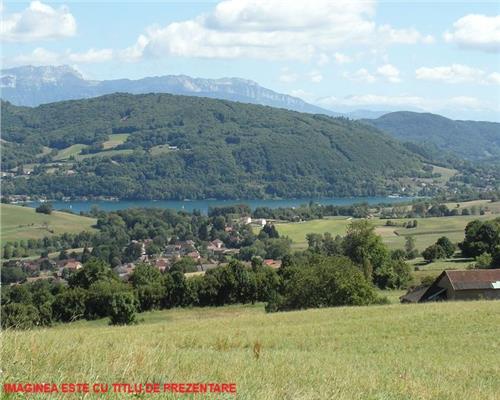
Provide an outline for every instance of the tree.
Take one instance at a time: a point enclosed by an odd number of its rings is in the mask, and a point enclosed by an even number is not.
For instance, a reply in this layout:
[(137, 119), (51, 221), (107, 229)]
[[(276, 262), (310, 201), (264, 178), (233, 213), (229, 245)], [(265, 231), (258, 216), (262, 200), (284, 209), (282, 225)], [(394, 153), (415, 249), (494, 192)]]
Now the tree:
[(438, 238), (436, 244), (439, 246), (443, 248), (446, 257), (448, 258), (452, 257), (455, 252), (455, 245), (445, 236)]
[(296, 265), (287, 267), (287, 276), (277, 293), (272, 295), (270, 302), (266, 308), (268, 311), (302, 309), (348, 305), (365, 305), (375, 303), (379, 301), (370, 281), (366, 279), (358, 267), (345, 257), (330, 257), (317, 256), (306, 261), (305, 265)]
[(7, 243), (4, 247), (3, 258), (6, 259), (10, 259), (13, 255), (13, 249), (12, 245), (8, 244)]
[(262, 228), (262, 232), (266, 233), (269, 239), (270, 238), (275, 239), (280, 237), (278, 232), (274, 224), (270, 224), (268, 223)]
[(39, 313), (37, 308), (31, 304), (12, 303), (2, 306), (2, 315), (1, 324), (2, 328), (29, 329), (39, 325), (40, 321)]
[(132, 293), (128, 292), (119, 292), (111, 294), (110, 309), (110, 325), (128, 325), (137, 323), (136, 316), (137, 307), (136, 306), (136, 300)]
[(462, 254), (466, 257), (476, 257), (484, 253), (494, 254), (496, 247), (500, 245), (500, 218), (496, 218), (495, 220), (489, 221), (485, 221), (475, 220), (468, 223), (465, 229), (465, 236), (464, 241), (459, 244)]
[(23, 281), (26, 277), (26, 273), (19, 267), (15, 266), (10, 267), (4, 265), (1, 269), (1, 280), (2, 284), (7, 284), (19, 282)]
[(34, 210), (38, 213), (41, 213), (49, 215), (51, 214), (53, 210), (53, 206), (52, 203), (48, 202), (45, 202), (41, 204)]
[(416, 249), (415, 244), (415, 240), (413, 236), (406, 236), (405, 241), (405, 246), (406, 258), (409, 259), (413, 259), (417, 257), (418, 256), (418, 252)]
[(52, 307), (53, 314), (56, 320), (59, 320), (65, 322), (70, 322), (84, 317), (87, 299), (88, 295), (87, 291), (81, 288), (70, 288), (56, 295)]
[(428, 262), (432, 262), (436, 260), (437, 259), (445, 258), (446, 256), (445, 250), (440, 246), (436, 244), (433, 244), (425, 249), (422, 253), (423, 258)]
[(92, 259), (79, 270), (74, 274), (70, 277), (68, 282), (71, 287), (79, 287), (87, 289), (94, 283), (101, 280), (117, 280), (118, 278), (113, 272), (108, 264), (101, 260), (96, 259)]
[(363, 268), (364, 273), (367, 278), (371, 279), (372, 273), (383, 266), (388, 259), (389, 253), (387, 248), (382, 241), (381, 237), (375, 233), (373, 224), (366, 220), (353, 221), (347, 229), (347, 234), (344, 238), (342, 244), (344, 254), (350, 258), (355, 263), (359, 265)]

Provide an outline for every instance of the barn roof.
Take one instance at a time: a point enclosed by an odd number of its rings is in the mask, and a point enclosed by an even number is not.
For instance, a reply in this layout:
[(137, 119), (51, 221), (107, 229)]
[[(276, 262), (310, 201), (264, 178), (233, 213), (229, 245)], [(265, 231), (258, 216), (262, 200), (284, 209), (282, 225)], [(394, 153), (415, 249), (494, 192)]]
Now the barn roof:
[(400, 297), (400, 301), (402, 302), (409, 303), (418, 303), (422, 297), (429, 287), (430, 286), (419, 286), (409, 290), (406, 294)]
[(444, 271), (448, 278), (452, 286), (456, 290), (483, 289), (500, 288), (496, 283), (500, 281), (500, 269), (478, 269), (476, 270), (450, 270)]

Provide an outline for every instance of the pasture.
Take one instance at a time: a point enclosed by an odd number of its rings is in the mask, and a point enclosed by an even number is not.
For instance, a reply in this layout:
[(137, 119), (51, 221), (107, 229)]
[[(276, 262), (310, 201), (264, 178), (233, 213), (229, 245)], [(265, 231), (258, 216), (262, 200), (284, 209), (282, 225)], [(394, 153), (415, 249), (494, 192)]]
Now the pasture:
[(0, 238), (1, 242), (10, 241), (14, 241), (30, 239), (38, 239), (49, 236), (65, 233), (76, 233), (87, 230), (95, 230), (91, 227), (96, 223), (95, 219), (67, 213), (63, 212), (54, 211), (49, 215), (36, 213), (34, 208), (5, 204), (0, 204), (0, 217), (1, 221)]
[[(373, 218), (371, 221), (376, 228), (376, 232), (381, 235), (384, 242), (392, 249), (403, 248), (406, 236), (414, 236), (416, 247), (420, 252), (436, 241), (440, 236), (446, 236), (453, 242), (457, 243), (463, 240), (464, 236), (464, 230), (467, 224), (474, 219), (478, 219), (482, 220), (495, 218), (495, 215), (486, 215), (484, 216), (465, 216), (422, 218), (417, 218), (418, 224), (417, 228), (403, 228), (402, 224), (410, 221), (410, 219), (391, 219), (392, 222), (399, 226), (386, 226), (387, 219)], [(352, 220), (346, 217), (335, 217), (301, 222), (287, 223), (281, 223), (275, 224), (281, 236), (287, 236), (291, 239), (295, 248), (300, 249), (307, 248), (306, 233), (317, 233), (322, 234), (328, 232), (334, 236), (339, 235), (344, 235), (348, 226)]]
[[(500, 392), (500, 349), (498, 345), (499, 303), (494, 301), (473, 301), (406, 305), (396, 304), (380, 306), (330, 308), (269, 314), (265, 313), (262, 305), (209, 308), (177, 309), (140, 314), (142, 322), (137, 326), (109, 327), (106, 320), (84, 321), (43, 329), (3, 332), (2, 360), (3, 382), (105, 382), (145, 383), (150, 382), (231, 382), (237, 384), (237, 395), (211, 398), (233, 398), (253, 400), (290, 399), (335, 399), (339, 400), (366, 399), (422, 400), (441, 399), (495, 400)], [(105, 398), (150, 398), (146, 396), (110, 396)], [(161, 394), (156, 397), (175, 399), (179, 396)], [(29, 396), (34, 399), (48, 396)]]

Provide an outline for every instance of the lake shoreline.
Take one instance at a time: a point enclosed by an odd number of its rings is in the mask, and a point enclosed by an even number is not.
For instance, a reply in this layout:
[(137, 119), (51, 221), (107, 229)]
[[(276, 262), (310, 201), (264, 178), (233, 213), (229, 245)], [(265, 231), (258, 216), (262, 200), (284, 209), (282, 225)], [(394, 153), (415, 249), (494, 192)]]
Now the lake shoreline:
[(346, 206), (366, 203), (372, 205), (409, 203), (418, 197), (369, 196), (367, 197), (311, 198), (273, 199), (246, 199), (220, 200), (216, 199), (196, 200), (69, 200), (65, 201), (61, 200), (32, 200), (29, 202), (23, 202), (30, 207), (37, 207), (39, 204), (50, 201), (54, 206), (54, 210), (60, 210), (71, 211), (75, 213), (85, 212), (89, 212), (92, 208), (96, 207), (104, 211), (114, 211), (131, 208), (158, 208), (191, 211), (196, 210), (206, 214), (211, 207), (247, 204), (252, 210), (258, 207), (281, 208), (293, 208), (308, 204), (312, 202), (316, 204), (323, 205)]

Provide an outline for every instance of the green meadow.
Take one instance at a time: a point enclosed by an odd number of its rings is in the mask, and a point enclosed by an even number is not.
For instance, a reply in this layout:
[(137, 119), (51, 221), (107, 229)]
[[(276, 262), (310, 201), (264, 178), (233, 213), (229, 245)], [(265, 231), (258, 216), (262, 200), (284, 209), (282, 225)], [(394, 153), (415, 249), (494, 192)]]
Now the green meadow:
[[(441, 236), (446, 236), (453, 242), (457, 243), (463, 240), (464, 236), (464, 230), (467, 224), (474, 219), (478, 219), (482, 220), (495, 218), (497, 216), (492, 214), (483, 216), (465, 216), (422, 218), (417, 218), (418, 224), (417, 228), (408, 229), (401, 226), (386, 226), (387, 219), (373, 218), (371, 221), (376, 228), (376, 232), (382, 236), (384, 242), (392, 249), (403, 248), (406, 236), (414, 236), (416, 247), (420, 252), (433, 243)], [(317, 233), (322, 234), (328, 232), (334, 236), (339, 235), (344, 235), (348, 226), (353, 219), (345, 217), (335, 217), (302, 222), (286, 223), (279, 223), (275, 225), (281, 235), (287, 236), (292, 240), (294, 247), (298, 249), (307, 247), (306, 235), (309, 233)], [(390, 219), (394, 223), (400, 225), (407, 223), (411, 219)]]
[(0, 239), (2, 242), (7, 241), (15, 241), (29, 239), (37, 239), (49, 236), (65, 233), (78, 233), (85, 230), (93, 230), (92, 226), (96, 223), (95, 219), (63, 212), (54, 211), (49, 215), (36, 213), (34, 208), (14, 205), (0, 204), (0, 215), (1, 221), (0, 228)]
[[(29, 331), (3, 331), (2, 361), (3, 382), (78, 382), (99, 383), (125, 382), (130, 383), (163, 382), (234, 382), (237, 386), (237, 395), (213, 398), (233, 398), (253, 400), (290, 399), (362, 399), (421, 400), (441, 399), (495, 400), (500, 392), (500, 347), (498, 339), (500, 320), (499, 301), (475, 301), (408, 305), (394, 304), (382, 306), (330, 308), (268, 314), (264, 312), (263, 305), (210, 308), (176, 309), (139, 314), (142, 321), (136, 326), (109, 327), (106, 320), (86, 321)], [(161, 394), (155, 398), (205, 398)], [(150, 398), (145, 396), (121, 396), (105, 398)], [(44, 395), (29, 398), (50, 398)]]

